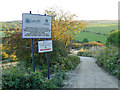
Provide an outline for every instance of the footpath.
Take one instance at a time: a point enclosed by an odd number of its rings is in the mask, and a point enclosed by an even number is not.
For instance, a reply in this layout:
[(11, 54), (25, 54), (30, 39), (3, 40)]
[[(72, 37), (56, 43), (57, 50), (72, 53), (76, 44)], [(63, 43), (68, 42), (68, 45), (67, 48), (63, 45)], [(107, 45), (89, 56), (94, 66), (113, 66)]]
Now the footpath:
[(87, 57), (79, 56), (81, 62), (76, 69), (77, 70), (72, 71), (67, 73), (68, 75), (69, 76), (67, 81), (65, 81), (66, 86), (63, 88), (118, 88), (118, 79), (113, 76), (109, 75), (108, 72), (107, 72), (103, 69), (102, 69), (98, 66), (97, 65), (95, 62), (96, 62), (96, 59), (91, 57)]

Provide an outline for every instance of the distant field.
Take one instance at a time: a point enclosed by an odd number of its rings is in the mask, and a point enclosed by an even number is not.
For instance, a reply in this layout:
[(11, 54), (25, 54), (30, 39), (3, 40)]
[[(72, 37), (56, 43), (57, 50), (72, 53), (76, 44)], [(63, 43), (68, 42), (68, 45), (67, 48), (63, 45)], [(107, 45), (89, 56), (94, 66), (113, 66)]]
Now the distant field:
[(118, 30), (118, 24), (101, 24), (97, 25), (98, 24), (94, 25), (88, 25), (87, 29), (86, 27), (85, 30), (93, 32), (97, 32), (105, 34), (109, 34), (110, 31), (114, 30)]
[[(74, 39), (83, 42), (81, 41), (85, 39), (83, 38), (87, 38), (89, 42), (90, 41), (99, 41), (104, 44), (108, 34), (113, 30), (118, 30), (118, 24), (116, 23), (111, 23), (113, 22), (109, 23), (98, 23), (97, 21), (96, 25), (94, 22), (94, 24), (90, 24), (85, 28), (83, 28), (84, 32), (82, 30), (80, 34), (75, 35)], [(96, 34), (96, 33), (100, 33), (101, 34)], [(103, 35), (104, 34), (106, 35)]]
[[(91, 20), (93, 21), (88, 21), (89, 23), (86, 28), (83, 28), (84, 32), (82, 30), (81, 33), (74, 36), (74, 39), (80, 41), (81, 43), (83, 39), (86, 38), (89, 40), (87, 41), (99, 41), (103, 43), (104, 45), (107, 35), (113, 30), (118, 30), (118, 25), (117, 20)], [(21, 30), (22, 26), (22, 22), (20, 21), (14, 21), (10, 22), (0, 22), (0, 24), (2, 27), (0, 33), (0, 34), (3, 38), (5, 35), (4, 31), (9, 31), (11, 29), (16, 28), (14, 29), (20, 28)], [(98, 33), (100, 34), (97, 34)]]
[(104, 44), (105, 40), (107, 36), (103, 35), (99, 35), (87, 32), (81, 32), (81, 33), (76, 35), (74, 38), (76, 40), (81, 41), (85, 39), (83, 38), (87, 38), (89, 42), (90, 40), (90, 42), (93, 41), (99, 41)]

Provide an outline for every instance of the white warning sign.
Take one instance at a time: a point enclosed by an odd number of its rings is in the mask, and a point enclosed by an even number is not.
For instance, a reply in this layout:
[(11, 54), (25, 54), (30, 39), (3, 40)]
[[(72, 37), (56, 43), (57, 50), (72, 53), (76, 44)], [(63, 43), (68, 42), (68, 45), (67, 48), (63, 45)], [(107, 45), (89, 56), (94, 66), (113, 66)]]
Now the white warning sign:
[(38, 44), (38, 52), (40, 53), (53, 51), (52, 44), (52, 40), (47, 40), (43, 41), (39, 41)]

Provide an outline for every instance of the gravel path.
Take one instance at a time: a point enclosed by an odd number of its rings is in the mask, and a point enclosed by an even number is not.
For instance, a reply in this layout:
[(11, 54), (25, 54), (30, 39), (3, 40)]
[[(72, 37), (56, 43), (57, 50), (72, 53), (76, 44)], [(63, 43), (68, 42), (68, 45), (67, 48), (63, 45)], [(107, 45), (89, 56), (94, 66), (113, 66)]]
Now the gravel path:
[(114, 77), (110, 75), (105, 71), (96, 65), (96, 60), (95, 58), (85, 57), (81, 57), (80, 55), (81, 61), (81, 62), (78, 66), (75, 71), (68, 72), (67, 74), (69, 75), (68, 80), (69, 81), (65, 81), (66, 86), (64, 87), (67, 88), (118, 88), (118, 80)]

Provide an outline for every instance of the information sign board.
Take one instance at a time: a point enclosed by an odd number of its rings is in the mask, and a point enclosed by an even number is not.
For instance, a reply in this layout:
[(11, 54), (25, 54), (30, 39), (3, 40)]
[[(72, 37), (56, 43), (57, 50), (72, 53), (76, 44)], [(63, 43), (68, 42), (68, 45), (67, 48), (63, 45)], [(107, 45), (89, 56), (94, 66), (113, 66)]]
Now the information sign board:
[(35, 14), (31, 14), (23, 13), (22, 16), (22, 38), (27, 38), (25, 39), (30, 38), (43, 38), (48, 39), (46, 38), (51, 38), (52, 34), (51, 36), (52, 30), (52, 17), (51, 16), (43, 15)]

